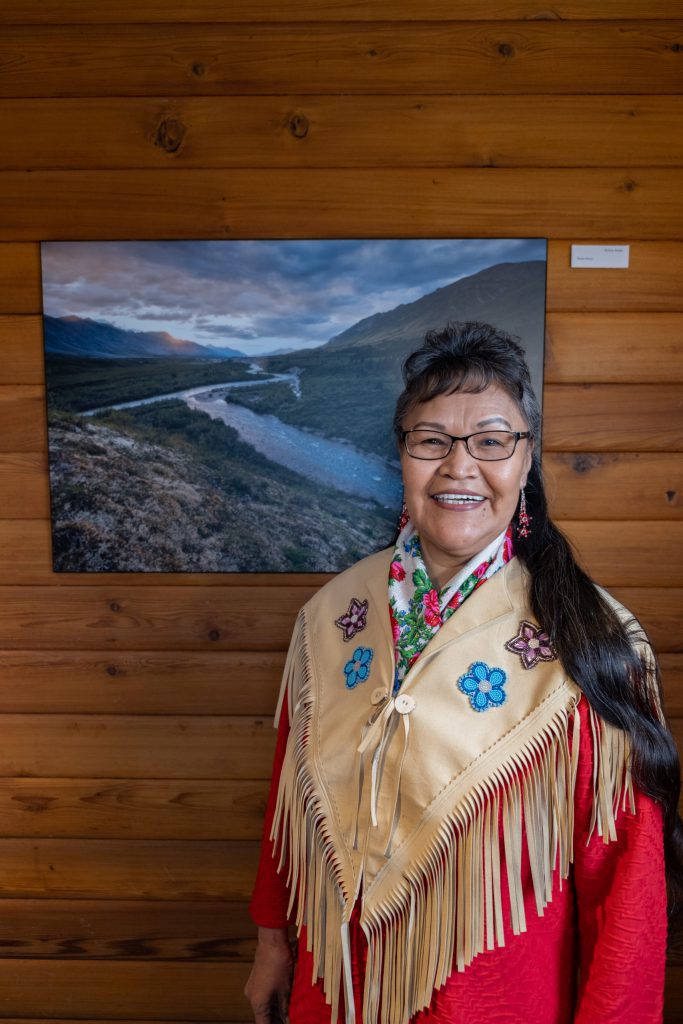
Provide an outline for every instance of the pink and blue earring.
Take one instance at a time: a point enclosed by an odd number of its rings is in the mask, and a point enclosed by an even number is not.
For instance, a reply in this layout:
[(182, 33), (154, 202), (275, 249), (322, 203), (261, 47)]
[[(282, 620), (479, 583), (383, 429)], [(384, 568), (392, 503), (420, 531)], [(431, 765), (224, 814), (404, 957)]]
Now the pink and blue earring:
[(530, 526), (532, 518), (527, 511), (525, 491), (522, 487), (520, 496), (517, 532), (518, 537), (522, 538), (526, 538), (530, 536), (531, 532)]

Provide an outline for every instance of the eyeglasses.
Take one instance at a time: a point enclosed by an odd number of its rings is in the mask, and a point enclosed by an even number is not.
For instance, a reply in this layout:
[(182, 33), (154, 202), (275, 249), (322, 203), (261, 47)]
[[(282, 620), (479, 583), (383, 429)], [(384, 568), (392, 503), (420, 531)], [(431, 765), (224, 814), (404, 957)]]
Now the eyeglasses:
[(464, 436), (455, 436), (443, 432), (427, 429), (415, 429), (402, 432), (402, 438), (407, 454), (414, 458), (424, 460), (437, 460), (447, 458), (457, 441), (463, 441), (468, 452), (474, 458), (481, 461), (499, 461), (511, 458), (515, 451), (519, 440), (531, 436), (531, 432), (493, 431), (483, 431)]

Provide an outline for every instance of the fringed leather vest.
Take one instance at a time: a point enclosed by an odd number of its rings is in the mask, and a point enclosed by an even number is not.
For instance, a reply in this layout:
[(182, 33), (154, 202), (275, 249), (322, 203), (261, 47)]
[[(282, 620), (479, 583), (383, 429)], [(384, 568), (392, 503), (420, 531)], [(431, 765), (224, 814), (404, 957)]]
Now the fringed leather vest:
[[(516, 558), (473, 594), (432, 639), (393, 697), (394, 651), (387, 607), (387, 582), (391, 551), (368, 557), (327, 584), (300, 611), (288, 655), (282, 693), (287, 692), (291, 729), (281, 777), (273, 831), (282, 869), (285, 865), (298, 927), (305, 925), (316, 968), (336, 1022), (343, 977), (347, 1024), (355, 1022), (351, 985), (348, 924), (355, 902), (360, 899), (360, 922), (369, 943), (362, 1017), (366, 1024), (402, 1024), (430, 1003), (434, 989), (442, 985), (455, 966), (462, 971), (483, 949), (503, 945), (508, 927), (515, 935), (526, 930), (521, 871), (522, 843), (528, 848), (537, 913), (551, 900), (554, 868), (566, 879), (572, 857), (574, 787), (580, 742), (592, 742), (595, 756), (593, 824), (606, 842), (615, 837), (615, 818), (620, 804), (633, 803), (626, 736), (591, 713), (589, 737), (580, 736), (578, 706), (582, 691), (565, 673), (529, 609), (525, 572)], [(510, 889), (511, 921), (502, 920), (501, 886)]]

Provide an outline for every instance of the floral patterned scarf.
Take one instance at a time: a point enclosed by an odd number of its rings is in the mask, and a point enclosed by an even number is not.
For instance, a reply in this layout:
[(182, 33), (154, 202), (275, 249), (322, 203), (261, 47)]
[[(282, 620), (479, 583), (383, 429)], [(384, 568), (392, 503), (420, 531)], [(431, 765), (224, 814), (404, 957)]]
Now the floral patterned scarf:
[(390, 567), (389, 582), (389, 608), (396, 658), (394, 696), (398, 691), (404, 678), (429, 641), (462, 603), (480, 586), (508, 562), (514, 555), (511, 526), (471, 560), (439, 591), (432, 584), (422, 557), (419, 537), (409, 520), (399, 535)]

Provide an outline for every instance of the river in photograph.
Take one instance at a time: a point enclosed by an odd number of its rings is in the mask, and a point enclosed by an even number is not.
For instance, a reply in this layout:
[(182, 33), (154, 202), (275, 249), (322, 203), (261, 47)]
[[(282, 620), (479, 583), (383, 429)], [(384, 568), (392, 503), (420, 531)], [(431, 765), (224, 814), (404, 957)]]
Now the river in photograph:
[(343, 492), (348, 496), (374, 500), (387, 507), (400, 507), (402, 487), (400, 470), (379, 457), (359, 450), (350, 443), (329, 439), (283, 422), (273, 415), (256, 413), (246, 407), (226, 402), (224, 397), (230, 389), (266, 383), (289, 382), (296, 394), (299, 378), (293, 374), (276, 374), (266, 382), (262, 379), (198, 387), (91, 410), (85, 415), (93, 415), (105, 408), (124, 409), (173, 398), (183, 399), (189, 408), (201, 411), (235, 429), (243, 440), (268, 458), (310, 479)]

